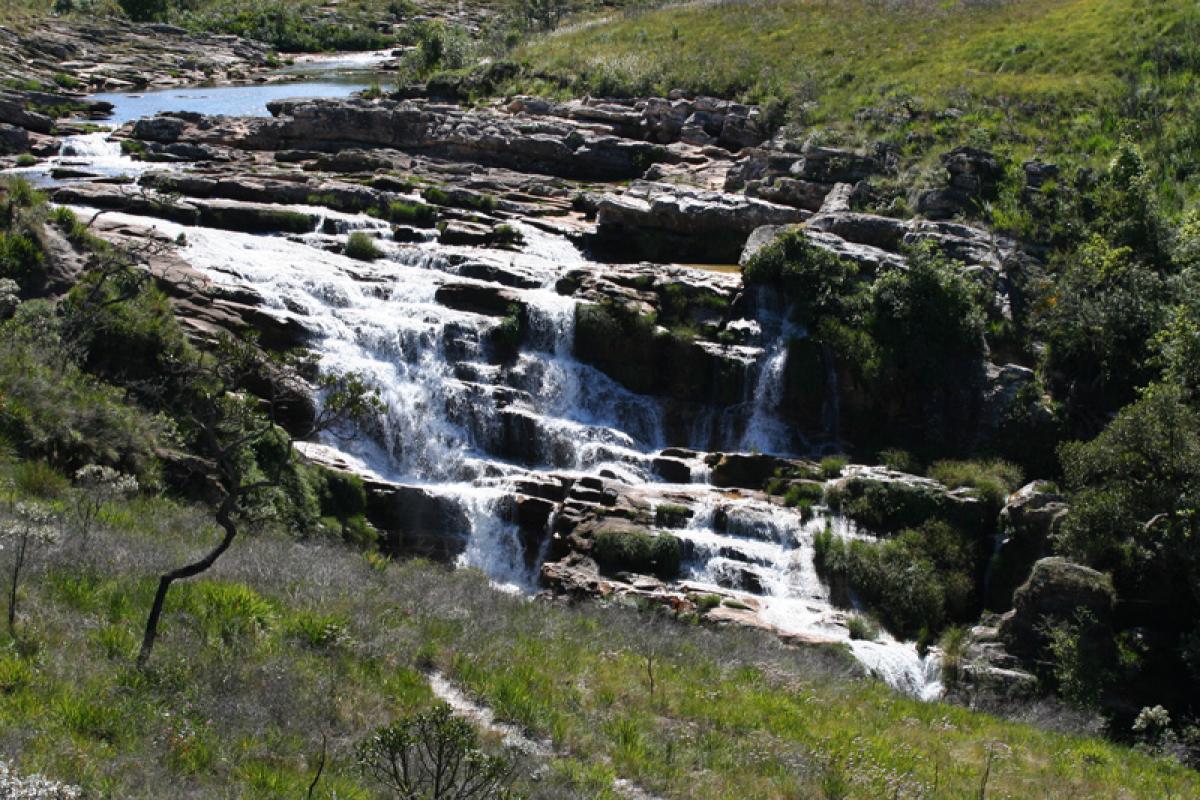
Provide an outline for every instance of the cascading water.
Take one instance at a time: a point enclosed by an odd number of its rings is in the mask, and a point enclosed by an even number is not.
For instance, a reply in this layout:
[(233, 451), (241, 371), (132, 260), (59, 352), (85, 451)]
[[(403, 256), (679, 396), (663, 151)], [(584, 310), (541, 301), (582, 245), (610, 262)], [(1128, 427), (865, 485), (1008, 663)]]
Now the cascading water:
[(760, 606), (759, 618), (782, 631), (846, 643), (859, 661), (889, 684), (927, 700), (941, 696), (940, 659), (936, 654), (921, 656), (914, 645), (897, 641), (883, 632), (873, 641), (851, 639), (845, 613), (833, 606), (827, 586), (820, 580), (814, 562), (814, 538), (828, 525), (837, 536), (856, 536), (847, 520), (819, 512), (803, 523), (795, 512), (758, 500), (746, 498), (714, 500), (709, 496), (701, 499), (687, 527), (673, 532), (688, 544), (690, 555), (687, 578), (703, 587), (741, 591), (743, 598)]
[(752, 403), (752, 412), (740, 441), (740, 449), (747, 451), (788, 454), (795, 451), (795, 431), (779, 417), (779, 410), (783, 403), (788, 352), (792, 341), (798, 334), (788, 322), (782, 322), (779, 334), (774, 338), (760, 367)]
[[(297, 206), (320, 217), (315, 231), (302, 237), (258, 236), (109, 214), (187, 238), (180, 255), (213, 281), (254, 291), (270, 311), (304, 327), (324, 372), (359, 372), (379, 390), (383, 410), (355, 442), (328, 442), (365, 471), (391, 481), (418, 485), (458, 506), (465, 529), (444, 531), (467, 540), (458, 563), (485, 571), (497, 585), (516, 592), (533, 592), (549, 536), (543, 537), (540, 553), (529, 555), (517, 526), (505, 521), (501, 508), (513, 481), (535, 472), (604, 474), (633, 485), (653, 485), (652, 461), (666, 442), (663, 404), (633, 393), (573, 355), (576, 301), (553, 290), (565, 271), (588, 263), (566, 238), (517, 222), (525, 241), (519, 252), (397, 244), (384, 237), (386, 225), (370, 217)], [(688, 547), (687, 579), (753, 598), (763, 620), (782, 630), (846, 642), (862, 662), (896, 686), (925, 697), (937, 694), (934, 659), (919, 659), (913, 646), (882, 637), (876, 642), (849, 641), (844, 612), (834, 608), (813, 566), (812, 537), (827, 523), (822, 515), (802, 524), (795, 512), (760, 499), (729, 497), (708, 486), (708, 468), (698, 461), (691, 465), (691, 483), (669, 488), (686, 493), (694, 514), (688, 527), (676, 532)], [(789, 343), (804, 333), (785, 324), (781, 314), (762, 318), (766, 344), (753, 394), (744, 404), (695, 422), (706, 441), (720, 440), (771, 453), (789, 453), (798, 442), (779, 418)], [(508, 358), (496, 358), (491, 342), (505, 319), (454, 309), (437, 301), (438, 289), (448, 283), (517, 292), (522, 310), (523, 346)], [(135, 175), (147, 166), (127, 160), (104, 133), (69, 138), (59, 159), (99, 173), (109, 168)], [(334, 252), (352, 230), (376, 234), (384, 257), (374, 262), (359, 262)], [(519, 290), (475, 277), (494, 268), (521, 277)]]

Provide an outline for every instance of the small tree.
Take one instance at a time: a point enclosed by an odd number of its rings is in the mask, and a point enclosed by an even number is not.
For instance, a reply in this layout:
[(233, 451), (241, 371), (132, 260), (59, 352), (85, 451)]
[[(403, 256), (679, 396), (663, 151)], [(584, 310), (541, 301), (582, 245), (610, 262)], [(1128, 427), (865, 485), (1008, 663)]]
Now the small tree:
[(514, 0), (514, 11), (520, 25), (527, 30), (539, 31), (552, 30), (557, 27), (569, 10), (569, 0)]
[[(303, 382), (294, 366), (266, 356), (253, 342), (222, 335), (211, 353), (202, 354), (186, 351), (164, 366), (168, 373), (159, 395), (171, 407), (198, 458), (192, 462), (198, 484), (206, 486), (223, 536), (216, 545), (199, 559), (161, 575), (147, 620), (137, 663), (140, 669), (146, 665), (156, 640), (162, 611), (172, 583), (206, 572), (231, 545), (246, 522), (256, 519), (268, 501), (265, 493), (280, 486), (295, 463), (291, 438), (274, 422), (278, 414), (301, 399)], [(301, 438), (310, 438), (326, 431), (336, 432), (345, 425), (362, 417), (379, 402), (356, 375), (321, 378), (318, 387), (325, 395), (320, 409)], [(264, 374), (272, 374), (264, 399), (245, 393), (243, 386), (261, 384)]]
[(10, 550), (9, 571), (10, 582), (8, 599), (7, 622), (9, 633), (15, 637), (18, 594), (21, 577), (30, 557), (36, 549), (51, 545), (58, 540), (58, 531), (52, 524), (53, 517), (46, 509), (33, 505), (18, 502), (14, 510), (14, 517), (0, 526), (0, 548)]
[(402, 800), (500, 800), (513, 797), (510, 788), (513, 768), (507, 758), (488, 755), (480, 749), (477, 733), (470, 723), (455, 716), (449, 705), (442, 703), (428, 711), (404, 718), (378, 730), (371, 738), (361, 743), (357, 750), (357, 760), (364, 773), (380, 783)]
[(137, 479), (133, 476), (123, 474), (110, 467), (92, 464), (79, 469), (74, 476), (78, 491), (76, 495), (73, 511), (76, 530), (81, 546), (86, 547), (92, 527), (105, 505), (115, 500), (135, 494), (139, 487)]

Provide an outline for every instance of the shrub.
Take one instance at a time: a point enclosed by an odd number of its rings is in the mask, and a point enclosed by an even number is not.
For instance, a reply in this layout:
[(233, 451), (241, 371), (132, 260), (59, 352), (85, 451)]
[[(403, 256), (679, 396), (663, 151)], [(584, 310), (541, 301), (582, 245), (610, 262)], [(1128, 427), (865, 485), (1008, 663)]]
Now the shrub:
[(849, 637), (853, 640), (860, 640), (873, 641), (878, 638), (879, 632), (878, 626), (868, 617), (856, 614), (850, 617), (847, 622), (847, 626), (849, 633)]
[(623, 531), (605, 530), (595, 538), (593, 551), (597, 561), (604, 568), (614, 571), (625, 570), (648, 574), (654, 574), (664, 578), (673, 578), (679, 573), (681, 558), (681, 545), (678, 538), (669, 534), (654, 535), (641, 531)]
[(906, 530), (894, 539), (879, 541), (841, 540), (827, 528), (814, 539), (814, 562), (817, 569), (835, 588), (852, 590), (877, 615), (887, 628), (898, 635), (912, 637), (922, 631), (937, 632), (950, 620), (968, 619), (975, 609), (975, 596), (973, 580), (974, 552), (970, 543), (946, 523), (930, 522), (918, 529)]
[(1057, 280), (1044, 286), (1034, 326), (1046, 344), (1041, 364), (1048, 388), (1065, 403), (1065, 410), (1078, 431), (1089, 435), (1095, 431), (1094, 419), (1133, 401), (1136, 388), (1149, 382), (1154, 376), (1150, 358), (1152, 338), (1165, 324), (1169, 286), (1154, 268), (1139, 261), (1131, 249), (1113, 246), (1097, 234), (1058, 266)]
[(657, 526), (667, 528), (684, 528), (692, 515), (691, 510), (686, 506), (668, 503), (663, 503), (655, 507), (655, 522)]
[(891, 448), (881, 451), (878, 455), (879, 463), (891, 469), (906, 473), (915, 474), (920, 471), (919, 461), (909, 451), (897, 448)]
[(387, 208), (386, 215), (388, 220), (395, 223), (408, 224), (420, 227), (431, 227), (437, 222), (438, 212), (434, 206), (418, 202), (392, 201)]
[(6, 233), (0, 232), (0, 278), (6, 278), (16, 281), (24, 291), (29, 291), (40, 287), (44, 277), (43, 265), (44, 255), (36, 239), (27, 232), (14, 232)]
[(362, 261), (373, 261), (383, 256), (383, 252), (379, 249), (372, 237), (363, 231), (355, 231), (350, 234), (345, 249), (345, 255), (351, 258)]
[(827, 456), (823, 458), (820, 463), (821, 471), (825, 478), (831, 479), (840, 477), (843, 470), (849, 462), (848, 457), (837, 455), (839, 456)]
[(718, 595), (714, 594), (697, 595), (692, 598), (696, 605), (697, 609), (700, 613), (704, 613), (720, 606), (722, 602), (722, 598)]
[(830, 488), (826, 498), (829, 505), (860, 524), (878, 533), (888, 533), (919, 525), (942, 514), (944, 510), (944, 499), (939, 491), (931, 487), (904, 481), (876, 480), (855, 477)]
[(85, 374), (63, 354), (48, 306), (39, 302), (28, 302), (18, 308), (16, 317), (0, 327), (0, 431), (23, 456), (51, 461), (60, 468), (71, 471), (89, 464), (106, 464), (140, 476), (151, 471), (156, 460), (154, 452), (166, 427), (162, 419), (140, 411), (128, 403), (124, 393)]
[(45, 499), (54, 499), (62, 496), (69, 487), (69, 481), (59, 472), (44, 461), (23, 461), (13, 470), (13, 481), (17, 489), (26, 494)]
[(1021, 468), (1011, 463), (1001, 460), (979, 461), (956, 461), (944, 460), (933, 463), (927, 475), (952, 489), (964, 487), (974, 489), (983, 501), (989, 504), (998, 512), (1006, 500), (1007, 496), (1021, 486), (1023, 475)]
[(809, 326), (825, 316), (844, 320), (862, 304), (863, 288), (857, 278), (857, 267), (853, 262), (839, 258), (828, 251), (812, 245), (803, 231), (797, 230), (785, 233), (753, 255), (742, 270), (746, 284), (764, 284), (778, 286), (793, 304), (792, 311), (798, 322)]
[(943, 633), (938, 643), (942, 654), (942, 670), (943, 680), (948, 686), (957, 683), (964, 663), (968, 641), (968, 630), (962, 626), (950, 626)]
[(362, 771), (398, 797), (434, 800), (504, 800), (511, 796), (509, 791), (514, 769), (506, 758), (485, 754), (480, 747), (477, 733), (471, 723), (455, 716), (449, 705), (440, 703), (428, 711), (402, 718), (376, 731), (373, 736), (359, 745), (356, 751), (356, 759)]
[(30, 153), (21, 153), (16, 160), (16, 166), (21, 168), (32, 167), (38, 163), (38, 159)]

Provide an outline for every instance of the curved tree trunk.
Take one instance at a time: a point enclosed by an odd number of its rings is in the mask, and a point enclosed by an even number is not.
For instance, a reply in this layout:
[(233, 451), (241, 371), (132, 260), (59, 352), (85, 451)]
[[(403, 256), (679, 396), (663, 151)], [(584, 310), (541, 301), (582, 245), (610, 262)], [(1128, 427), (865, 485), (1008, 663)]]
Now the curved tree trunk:
[(144, 669), (157, 638), (158, 626), (168, 592), (172, 583), (176, 581), (193, 577), (208, 570), (231, 545), (238, 532), (237, 527), (226, 508), (217, 515), (217, 520), (225, 532), (217, 546), (201, 559), (162, 575), (154, 599), (146, 624), (142, 643), (136, 662), (138, 669)]

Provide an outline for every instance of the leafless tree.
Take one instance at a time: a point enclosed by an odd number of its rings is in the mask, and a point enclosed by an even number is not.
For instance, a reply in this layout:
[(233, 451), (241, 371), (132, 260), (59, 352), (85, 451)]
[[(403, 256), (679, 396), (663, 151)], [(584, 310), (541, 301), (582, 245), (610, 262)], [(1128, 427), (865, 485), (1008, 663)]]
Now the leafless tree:
[[(288, 405), (298, 401), (304, 382), (286, 363), (268, 358), (253, 342), (222, 334), (211, 352), (185, 356), (169, 366), (160, 393), (173, 408), (198, 457), (192, 462), (198, 478), (208, 488), (217, 524), (223, 533), (218, 543), (200, 558), (162, 575), (147, 619), (137, 665), (145, 667), (157, 639), (161, 615), (171, 584), (205, 573), (230, 548), (245, 523), (252, 520), (262, 506), (263, 492), (279, 485), (294, 462), (292, 440), (276, 422), (277, 414)], [(321, 378), (319, 387), (324, 399), (320, 409), (300, 438), (310, 438), (327, 431), (340, 435), (377, 404), (376, 397), (356, 375)], [(267, 398), (253, 397), (242, 388), (268, 371), (274, 371)], [(272, 457), (255, 459), (251, 452), (269, 450)]]

